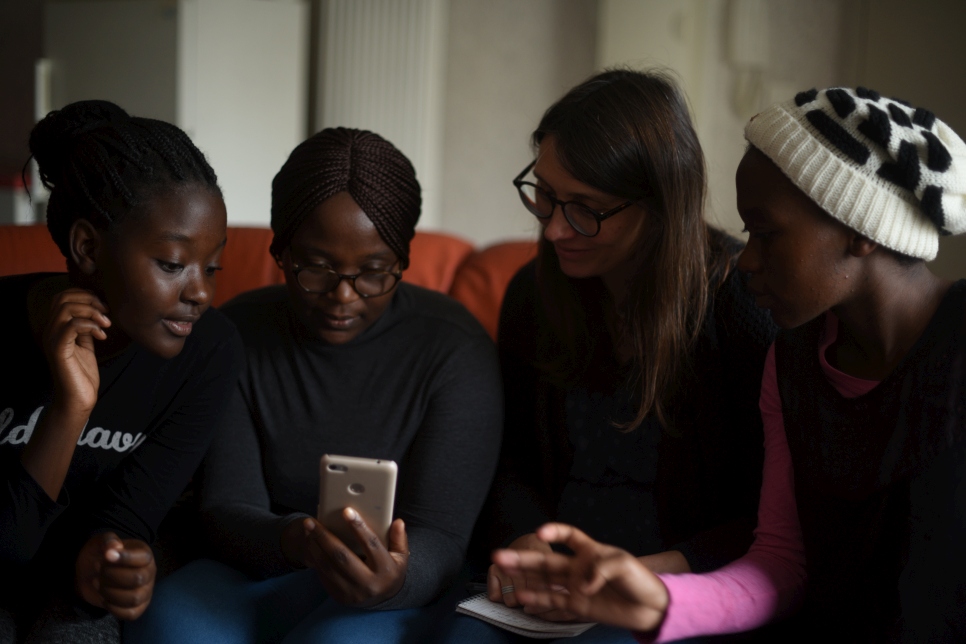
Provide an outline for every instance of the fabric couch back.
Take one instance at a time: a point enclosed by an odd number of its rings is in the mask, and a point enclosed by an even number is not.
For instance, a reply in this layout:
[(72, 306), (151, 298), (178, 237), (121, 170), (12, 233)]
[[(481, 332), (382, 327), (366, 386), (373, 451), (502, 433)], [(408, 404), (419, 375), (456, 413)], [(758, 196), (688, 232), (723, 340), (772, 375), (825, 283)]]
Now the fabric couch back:
[[(411, 244), (411, 264), (402, 277), (405, 281), (450, 295), (462, 303), (476, 316), (495, 340), (500, 306), (508, 283), (519, 268), (535, 256), (536, 246), (534, 241), (500, 243), (477, 251), (469, 242), (449, 234), (419, 231)], [(247, 290), (284, 282), (283, 274), (268, 251), (272, 238), (272, 230), (265, 228), (229, 227), (227, 244), (222, 257), (223, 271), (219, 273), (215, 301), (216, 306)], [(66, 270), (66, 262), (44, 225), (0, 225), (0, 276), (34, 272), (62, 272)]]

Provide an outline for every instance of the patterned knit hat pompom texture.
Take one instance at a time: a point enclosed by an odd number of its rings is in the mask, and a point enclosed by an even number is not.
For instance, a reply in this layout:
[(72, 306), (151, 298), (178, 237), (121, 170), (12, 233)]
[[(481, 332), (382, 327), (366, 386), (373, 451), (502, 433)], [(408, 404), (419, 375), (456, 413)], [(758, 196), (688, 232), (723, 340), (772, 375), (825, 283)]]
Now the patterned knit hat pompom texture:
[(936, 257), (939, 235), (966, 233), (966, 144), (953, 130), (930, 111), (861, 87), (854, 90), (845, 87), (801, 92), (794, 99), (770, 107), (752, 119), (745, 127), (745, 139), (769, 157), (798, 187), (829, 214), (879, 244), (903, 254), (928, 260)]

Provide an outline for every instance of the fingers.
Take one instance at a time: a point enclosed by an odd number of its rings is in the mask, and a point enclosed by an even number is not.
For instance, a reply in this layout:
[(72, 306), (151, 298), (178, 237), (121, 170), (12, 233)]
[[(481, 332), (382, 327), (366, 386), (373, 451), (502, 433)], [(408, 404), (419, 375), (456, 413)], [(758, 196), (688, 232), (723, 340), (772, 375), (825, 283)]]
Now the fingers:
[(505, 586), (503, 579), (495, 565), (491, 565), (488, 569), (487, 576), (487, 596), (490, 601), (502, 603), (504, 600), (500, 589)]
[(393, 553), (389, 552), (356, 512), (346, 512), (343, 516), (349, 521), (365, 551), (365, 563), (335, 535), (316, 522), (310, 536), (312, 542), (310, 550), (315, 558), (312, 567), (317, 570), (322, 585), (332, 598), (345, 605), (363, 607), (372, 605), (396, 594), (405, 581), (408, 561), (408, 543), (403, 522), (398, 519), (391, 527)]
[(84, 289), (76, 288), (71, 288), (63, 291), (54, 296), (51, 302), (51, 314), (54, 315), (62, 306), (70, 304), (78, 304), (92, 307), (101, 313), (106, 315), (108, 312), (108, 308), (105, 303), (101, 300), (92, 292)]
[(369, 527), (360, 514), (350, 507), (346, 507), (343, 511), (343, 517), (350, 526), (355, 534), (369, 565), (375, 570), (387, 566), (388, 553), (382, 541)]
[[(557, 553), (550, 552), (499, 550), (493, 553), (493, 562), (504, 574), (518, 576), (526, 576), (528, 581), (539, 578), (542, 582), (538, 585), (549, 587), (552, 583), (565, 586), (569, 581), (575, 564), (573, 558)], [(528, 588), (537, 584), (527, 583)]]
[(107, 327), (111, 326), (111, 322), (103, 309), (88, 303), (67, 301), (60, 304), (52, 313), (50, 322), (58, 322), (63, 323), (73, 318), (81, 318), (88, 319), (103, 327)]
[(154, 583), (152, 582), (136, 586), (133, 588), (123, 588), (101, 585), (100, 594), (103, 600), (103, 607), (107, 609), (115, 608), (122, 609), (129, 609), (136, 608), (149, 603), (152, 597)]
[(99, 327), (110, 327), (112, 323), (107, 314), (107, 307), (91, 292), (79, 289), (69, 289), (59, 294), (53, 299), (50, 318), (48, 322), (48, 327), (63, 326), (72, 319), (84, 319), (89, 320)]
[(504, 603), (509, 608), (522, 606), (516, 594), (519, 589), (526, 588), (530, 582), (522, 572), (508, 573), (500, 570), (498, 566), (491, 565), (488, 573), (487, 584), (487, 597), (492, 601)]
[(408, 535), (405, 528), (405, 523), (401, 518), (397, 518), (390, 526), (388, 542), (389, 542), (389, 552), (400, 555), (405, 555), (408, 561), (409, 554)]
[(149, 565), (154, 561), (153, 552), (150, 547), (142, 541), (134, 540), (128, 540), (121, 544), (119, 548), (112, 548), (105, 552), (105, 559), (113, 566), (119, 566), (135, 568), (141, 568)]
[(102, 549), (103, 561), (100, 568), (100, 573), (92, 582), (101, 599), (101, 606), (120, 619), (127, 620), (135, 619), (141, 615), (151, 601), (156, 574), (156, 567), (152, 550), (144, 541), (132, 539), (121, 541), (114, 533), (106, 533), (103, 538)]
[(581, 616), (574, 609), (576, 603), (584, 598), (578, 598), (571, 594), (553, 590), (548, 587), (544, 589), (522, 589), (518, 595), (519, 599), (525, 606), (525, 612), (538, 615), (542, 618), (551, 621), (573, 621)]
[(542, 619), (554, 622), (569, 622), (576, 621), (579, 617), (565, 609), (550, 609), (548, 610), (528, 605), (525, 605), (524, 612), (533, 615), (538, 616)]
[(104, 329), (111, 326), (111, 321), (107, 316), (107, 307), (91, 292), (80, 289), (69, 289), (58, 294), (52, 301), (51, 314), (46, 327), (46, 335), (53, 348), (58, 348), (79, 338), (95, 337), (102, 340), (107, 338)]
[[(567, 609), (549, 606), (535, 605), (526, 601), (527, 593), (547, 593), (553, 595), (569, 595), (569, 591), (564, 587), (558, 584), (550, 584), (537, 587), (531, 584), (528, 588), (522, 590), (518, 597), (521, 603), (524, 607), (524, 612), (528, 614), (537, 616), (548, 621), (563, 622), (574, 621), (577, 617)], [(563, 604), (569, 607), (570, 601), (569, 599)]]
[[(368, 568), (351, 549), (336, 536), (316, 521), (312, 521), (314, 527), (309, 535), (311, 556), (317, 557), (318, 561), (314, 567), (324, 574), (335, 573), (340, 576), (357, 577), (362, 577), (367, 573), (371, 572)], [(306, 524), (310, 523), (307, 519)]]
[(610, 548), (594, 540), (581, 530), (571, 525), (560, 523), (549, 523), (540, 527), (536, 533), (539, 538), (550, 543), (563, 543), (576, 553), (585, 550), (596, 550)]

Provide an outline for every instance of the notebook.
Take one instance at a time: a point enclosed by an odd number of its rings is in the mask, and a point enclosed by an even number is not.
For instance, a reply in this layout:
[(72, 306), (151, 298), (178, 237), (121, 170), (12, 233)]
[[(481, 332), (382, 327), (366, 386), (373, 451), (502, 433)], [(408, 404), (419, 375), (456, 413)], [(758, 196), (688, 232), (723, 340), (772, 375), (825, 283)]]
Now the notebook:
[(597, 623), (559, 622), (552, 622), (524, 613), (522, 608), (510, 608), (501, 603), (493, 602), (488, 599), (485, 593), (480, 593), (460, 602), (455, 612), (471, 616), (513, 633), (536, 639), (548, 639), (577, 636), (593, 627)]

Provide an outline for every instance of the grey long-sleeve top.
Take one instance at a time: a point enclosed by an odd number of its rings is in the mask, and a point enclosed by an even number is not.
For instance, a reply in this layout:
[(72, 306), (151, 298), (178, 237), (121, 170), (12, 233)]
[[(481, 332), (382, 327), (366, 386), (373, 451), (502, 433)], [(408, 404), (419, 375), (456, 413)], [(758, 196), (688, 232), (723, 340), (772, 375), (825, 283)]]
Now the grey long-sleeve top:
[(245, 346), (247, 364), (202, 470), (200, 491), (203, 528), (215, 557), (260, 579), (292, 571), (280, 551), (280, 534), (287, 523), (317, 512), (320, 456), (325, 453), (395, 460), (399, 468), (394, 516), (405, 519), (411, 553), (405, 582), (398, 594), (375, 607), (389, 609), (422, 606), (434, 599), (452, 580), (462, 565), (470, 534), (491, 482), (497, 460), (503, 416), (502, 388), (495, 348), (482, 327), (462, 306), (442, 295), (404, 283), (399, 286), (388, 309), (367, 331), (345, 345), (330, 346), (309, 336), (293, 314), (284, 287), (270, 287), (242, 295), (222, 309), (237, 324)]

